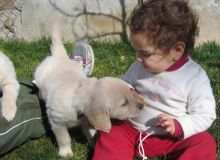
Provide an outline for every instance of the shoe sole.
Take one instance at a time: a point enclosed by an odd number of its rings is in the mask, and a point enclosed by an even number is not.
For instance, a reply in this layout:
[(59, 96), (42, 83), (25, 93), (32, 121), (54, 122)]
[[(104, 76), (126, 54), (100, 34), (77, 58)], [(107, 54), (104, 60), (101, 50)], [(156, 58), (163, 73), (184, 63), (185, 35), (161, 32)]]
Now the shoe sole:
[(89, 51), (91, 54), (92, 60), (92, 64), (91, 69), (89, 73), (89, 76), (92, 74), (94, 66), (94, 60), (95, 62), (94, 55), (93, 51), (90, 45), (88, 45), (89, 49)]

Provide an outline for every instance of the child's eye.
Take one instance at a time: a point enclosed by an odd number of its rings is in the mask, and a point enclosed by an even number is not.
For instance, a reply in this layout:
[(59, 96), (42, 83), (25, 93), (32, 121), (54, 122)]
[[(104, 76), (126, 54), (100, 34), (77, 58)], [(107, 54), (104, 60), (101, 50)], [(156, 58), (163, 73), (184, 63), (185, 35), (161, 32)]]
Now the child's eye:
[(149, 58), (152, 54), (142, 54), (142, 57), (145, 58)]
[(146, 52), (137, 52), (137, 56), (143, 58), (149, 58), (152, 54), (153, 56), (153, 54)]

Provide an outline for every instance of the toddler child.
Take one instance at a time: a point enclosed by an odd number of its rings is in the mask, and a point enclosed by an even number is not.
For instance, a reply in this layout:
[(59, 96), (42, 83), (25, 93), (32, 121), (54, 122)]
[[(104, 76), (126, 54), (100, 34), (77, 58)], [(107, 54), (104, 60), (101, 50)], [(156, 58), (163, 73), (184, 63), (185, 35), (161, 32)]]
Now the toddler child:
[(110, 133), (101, 132), (97, 140), (93, 160), (130, 160), (136, 155), (144, 158), (168, 155), (175, 159), (184, 160), (216, 160), (216, 145), (212, 136), (206, 131), (212, 124), (216, 117), (216, 113), (215, 109), (216, 105), (209, 79), (206, 73), (190, 56), (194, 49), (195, 39), (198, 35), (198, 18), (189, 6), (186, 0), (149, 0), (145, 2), (139, 1), (139, 5), (134, 9), (128, 21), (130, 29), (130, 37), (131, 43), (136, 53), (136, 60), (130, 67), (124, 76), (123, 79), (130, 84), (144, 97), (147, 104), (139, 114), (125, 122), (113, 125)]

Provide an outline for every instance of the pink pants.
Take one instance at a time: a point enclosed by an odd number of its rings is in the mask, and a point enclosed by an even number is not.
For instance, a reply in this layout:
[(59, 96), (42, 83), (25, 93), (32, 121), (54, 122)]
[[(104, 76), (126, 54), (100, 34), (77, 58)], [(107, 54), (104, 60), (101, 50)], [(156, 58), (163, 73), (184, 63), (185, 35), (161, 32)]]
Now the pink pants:
[[(151, 136), (146, 139), (143, 143), (146, 157), (155, 157), (162, 156), (168, 154), (174, 158), (180, 160), (216, 160), (216, 145), (215, 141), (211, 135), (207, 132), (202, 132), (183, 140), (174, 139), (167, 136)], [(128, 122), (123, 122), (125, 123), (117, 124), (113, 125), (110, 133), (101, 132), (98, 139), (96, 143), (93, 160), (132, 160), (135, 155), (139, 155), (137, 147), (139, 143), (139, 132), (132, 127)]]

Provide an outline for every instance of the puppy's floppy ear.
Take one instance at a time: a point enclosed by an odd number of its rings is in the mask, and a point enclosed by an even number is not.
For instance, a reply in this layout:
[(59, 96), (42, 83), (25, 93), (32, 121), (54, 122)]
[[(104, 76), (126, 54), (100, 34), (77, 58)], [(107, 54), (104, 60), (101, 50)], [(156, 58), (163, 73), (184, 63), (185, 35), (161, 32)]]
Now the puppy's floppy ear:
[(137, 92), (134, 88), (130, 88), (130, 93), (141, 105), (146, 106), (147, 106), (147, 102), (146, 104), (144, 97)]
[(104, 131), (105, 132), (110, 132), (111, 127), (111, 123), (109, 115), (109, 111), (108, 113), (107, 108), (94, 106), (90, 106), (88, 107), (90, 108), (86, 109), (85, 113), (89, 121), (95, 129)]

